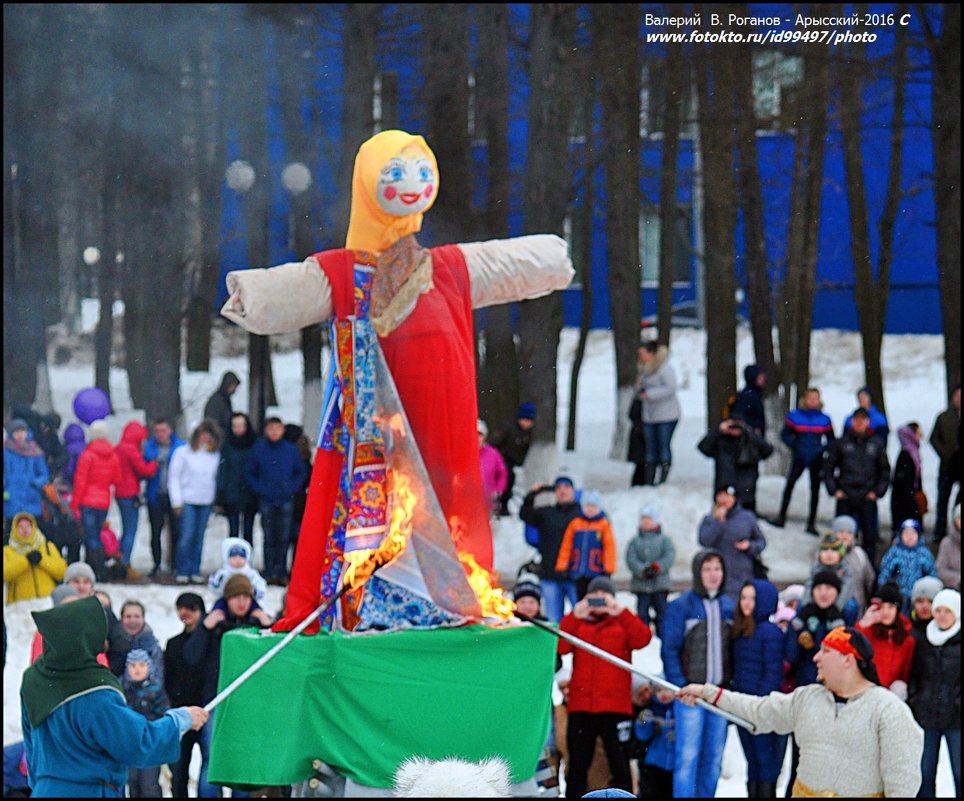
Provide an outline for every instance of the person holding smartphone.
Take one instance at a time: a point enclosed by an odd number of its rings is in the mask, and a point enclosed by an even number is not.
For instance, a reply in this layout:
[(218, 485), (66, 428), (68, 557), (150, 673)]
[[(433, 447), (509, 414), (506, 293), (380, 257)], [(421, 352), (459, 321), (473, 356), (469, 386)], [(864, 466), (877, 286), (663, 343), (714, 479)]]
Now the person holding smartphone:
[[(633, 721), (631, 674), (596, 657), (560, 638), (558, 645), (558, 654), (573, 653), (572, 673), (568, 703), (567, 745), (569, 756), (566, 774), (566, 798), (582, 798), (586, 792), (588, 770), (593, 756), (597, 735), (602, 739), (612, 775), (612, 787), (633, 791), (628, 750)], [(597, 576), (590, 581), (585, 595), (560, 622), (560, 629), (626, 661), (632, 661), (632, 651), (646, 646), (652, 638), (651, 629), (632, 612), (617, 602), (613, 582), (606, 576)]]

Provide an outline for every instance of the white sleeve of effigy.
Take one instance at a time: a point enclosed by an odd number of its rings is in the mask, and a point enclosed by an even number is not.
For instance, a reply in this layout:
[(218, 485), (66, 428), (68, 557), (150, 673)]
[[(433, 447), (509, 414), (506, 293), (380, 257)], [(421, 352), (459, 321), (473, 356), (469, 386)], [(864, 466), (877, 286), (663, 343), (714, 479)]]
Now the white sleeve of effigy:
[(225, 278), (229, 296), (221, 310), (222, 315), (251, 333), (263, 335), (293, 332), (328, 320), (332, 313), (331, 287), (325, 274), (314, 257), (299, 263), (289, 263), (269, 268), (255, 268), (229, 272)]
[(472, 243), (459, 244), (467, 262), (473, 309), (503, 303), (541, 297), (568, 286), (574, 274), (565, 240), (555, 235), (539, 234), (506, 239)]

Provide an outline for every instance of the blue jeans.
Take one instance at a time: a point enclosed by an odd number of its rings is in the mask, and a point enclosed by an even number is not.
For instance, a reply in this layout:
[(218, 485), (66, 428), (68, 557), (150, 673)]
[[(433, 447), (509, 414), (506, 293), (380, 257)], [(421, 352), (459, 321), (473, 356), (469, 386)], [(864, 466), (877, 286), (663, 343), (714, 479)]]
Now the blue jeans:
[(770, 783), (776, 783), (784, 760), (788, 736), (773, 733), (759, 734), (755, 735), (738, 726), (738, 734), (747, 762), (747, 781)]
[(198, 505), (185, 503), (182, 509), (179, 535), (176, 548), (175, 563), (175, 574), (189, 576), (199, 575), (205, 530), (212, 509), (212, 505)]
[(261, 523), (264, 535), (263, 551), (264, 555), (264, 575), (268, 578), (285, 578), (287, 574), (287, 554), (293, 510), (293, 501), (289, 500), (281, 505), (262, 500), (260, 506)]
[(549, 621), (557, 623), (561, 620), (565, 613), (565, 601), (567, 597), (573, 607), (578, 600), (575, 583), (571, 581), (562, 581), (551, 579), (541, 579), (540, 584), (543, 596), (545, 613)]
[(923, 750), (921, 760), (922, 783), (917, 796), (923, 798), (936, 798), (936, 778), (940, 748), (940, 741), (942, 736), (946, 739), (947, 743), (955, 789), (955, 796), (960, 797), (961, 729), (937, 729), (925, 728)]
[(108, 509), (97, 509), (92, 507), (80, 506), (81, 518), (81, 524), (83, 531), (85, 548), (86, 548), (88, 555), (91, 550), (103, 550), (103, 545), (100, 537), (100, 533), (108, 514)]
[(135, 541), (139, 515), (138, 496), (116, 498), (120, 513), (122, 525), (122, 534), (120, 546), (124, 561), (129, 565)]
[(651, 464), (666, 463), (672, 463), (670, 443), (678, 421), (674, 420), (665, 422), (644, 424), (646, 455), (646, 461)]
[(727, 732), (728, 721), (723, 717), (698, 707), (690, 707), (677, 700), (673, 705), (676, 729), (675, 750), (675, 769), (673, 779), (673, 797), (714, 797), (720, 773)]

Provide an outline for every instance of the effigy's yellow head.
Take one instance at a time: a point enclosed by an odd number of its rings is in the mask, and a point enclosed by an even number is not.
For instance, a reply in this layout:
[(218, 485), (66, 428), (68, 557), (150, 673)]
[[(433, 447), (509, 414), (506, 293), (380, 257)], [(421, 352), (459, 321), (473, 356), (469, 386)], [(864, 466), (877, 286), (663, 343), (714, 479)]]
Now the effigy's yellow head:
[(433, 204), (438, 192), (439, 175), (435, 156), (422, 137), (397, 130), (386, 130), (375, 135), (361, 145), (355, 159), (352, 186), (351, 210), (346, 247), (373, 253), (383, 251), (399, 239), (421, 229), (423, 215)]

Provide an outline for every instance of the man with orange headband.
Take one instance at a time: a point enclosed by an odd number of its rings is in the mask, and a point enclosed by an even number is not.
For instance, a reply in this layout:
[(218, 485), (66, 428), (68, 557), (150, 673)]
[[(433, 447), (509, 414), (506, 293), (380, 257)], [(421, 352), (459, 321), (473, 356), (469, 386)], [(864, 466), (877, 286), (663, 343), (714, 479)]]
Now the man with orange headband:
[[(350, 219), (345, 248), (316, 253), (300, 263), (232, 272), (226, 278), (230, 296), (221, 313), (254, 334), (274, 334), (331, 321), (333, 351), (315, 462), (283, 619), (274, 628), (290, 629), (337, 591), (348, 564), (379, 544), (386, 533), (390, 483), (386, 474), (387, 439), (380, 430), (378, 393), (392, 383), (441, 510), (441, 522), (449, 531), (457, 551), (470, 554), (482, 568), (492, 568), (492, 540), (478, 457), (473, 308), (544, 296), (569, 284), (573, 273), (565, 242), (552, 234), (423, 249), (414, 237), (438, 194), (439, 172), (434, 155), (422, 137), (390, 129), (376, 134), (359, 147), (353, 175)], [(406, 587), (385, 588), (384, 571), (366, 584), (366, 593), (394, 606), (405, 622), (428, 625), (445, 622)], [(356, 597), (355, 612), (342, 605), (342, 625), (350, 629), (366, 619)], [(384, 356), (392, 380), (377, 382), (379, 350)], [(393, 627), (391, 614), (367, 622), (377, 627)]]
[(805, 685), (788, 694), (776, 692), (761, 697), (728, 691), (712, 684), (688, 684), (676, 693), (681, 702), (693, 705), (700, 698), (753, 722), (759, 732), (793, 733), (801, 751), (798, 772), (792, 791), (792, 797), (916, 797), (921, 781), (920, 758), (923, 748), (923, 734), (906, 704), (879, 684), (873, 661), (873, 648), (868, 639), (855, 628), (839, 626), (827, 633), (814, 660), (818, 670), (818, 684)]

